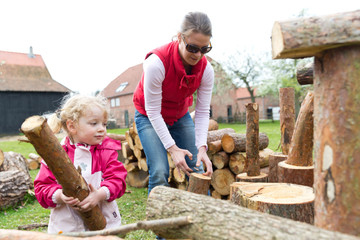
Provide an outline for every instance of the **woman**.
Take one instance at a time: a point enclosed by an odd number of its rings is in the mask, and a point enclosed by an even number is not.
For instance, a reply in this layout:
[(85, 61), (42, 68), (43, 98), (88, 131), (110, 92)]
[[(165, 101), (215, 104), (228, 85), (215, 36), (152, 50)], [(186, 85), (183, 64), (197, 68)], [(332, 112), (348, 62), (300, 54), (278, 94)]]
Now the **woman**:
[[(212, 165), (207, 155), (207, 135), (209, 120), (209, 114), (214, 74), (213, 68), (204, 55), (212, 49), (210, 41), (212, 34), (211, 22), (206, 14), (198, 12), (190, 12), (184, 18), (180, 31), (177, 35), (177, 39), (148, 53), (143, 64), (143, 75), (135, 91), (133, 100), (136, 108), (135, 119), (138, 133), (146, 155), (149, 172), (149, 193), (157, 185), (168, 185), (169, 169), (167, 154), (169, 152), (175, 165), (188, 176), (194, 171), (211, 177), (212, 172)], [(192, 95), (197, 89), (197, 98), (195, 112), (195, 125), (192, 120), (187, 108), (192, 105), (193, 100)], [(202, 162), (207, 168), (205, 174)]]

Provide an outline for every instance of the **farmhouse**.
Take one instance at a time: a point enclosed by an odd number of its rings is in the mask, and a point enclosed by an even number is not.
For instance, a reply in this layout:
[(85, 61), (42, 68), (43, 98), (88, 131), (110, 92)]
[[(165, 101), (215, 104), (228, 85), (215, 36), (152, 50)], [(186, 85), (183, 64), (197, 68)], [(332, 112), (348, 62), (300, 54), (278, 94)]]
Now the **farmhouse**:
[(4, 51), (0, 51), (0, 109), (1, 113), (0, 124), (0, 135), (18, 133), (21, 125), (27, 117), (34, 115), (41, 115), (45, 113), (53, 111), (59, 106), (61, 98), (71, 90), (52, 79), (50, 74), (41, 56), (32, 52), (31, 46), (29, 54), (23, 53), (10, 52)]

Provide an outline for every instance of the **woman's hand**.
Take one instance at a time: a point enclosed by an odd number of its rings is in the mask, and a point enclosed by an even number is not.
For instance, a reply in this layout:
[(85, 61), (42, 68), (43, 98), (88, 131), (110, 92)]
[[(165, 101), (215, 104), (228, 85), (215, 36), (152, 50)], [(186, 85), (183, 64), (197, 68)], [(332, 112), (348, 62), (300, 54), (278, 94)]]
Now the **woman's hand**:
[(78, 211), (85, 212), (89, 211), (93, 208), (100, 202), (105, 200), (106, 198), (106, 192), (102, 188), (96, 189), (90, 184), (89, 183), (90, 192), (88, 196), (82, 201), (78, 204), (77, 205), (79, 209), (78, 210)]
[(186, 175), (190, 176), (190, 172), (193, 172), (193, 170), (187, 166), (185, 158), (186, 154), (188, 156), (191, 161), (192, 159), (192, 154), (187, 150), (181, 149), (175, 145), (174, 145), (167, 149), (167, 150), (170, 154), (173, 161), (175, 165), (178, 169), (183, 171)]
[(211, 176), (213, 172), (212, 164), (207, 154), (207, 151), (205, 146), (201, 146), (198, 150), (197, 161), (196, 166), (199, 167), (201, 161), (205, 164), (206, 168), (206, 173), (203, 173), (203, 175), (211, 177)]

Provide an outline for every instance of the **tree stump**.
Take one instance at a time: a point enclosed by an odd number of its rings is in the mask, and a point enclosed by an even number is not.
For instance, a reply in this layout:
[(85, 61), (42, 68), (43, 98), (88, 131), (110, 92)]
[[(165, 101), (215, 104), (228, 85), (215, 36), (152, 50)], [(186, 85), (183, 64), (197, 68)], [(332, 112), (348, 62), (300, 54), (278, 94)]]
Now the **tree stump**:
[(239, 173), (241, 174), (236, 175), (236, 182), (268, 182), (268, 174), (267, 174), (264, 172), (260, 172), (259, 175), (255, 176), (247, 176), (249, 175), (245, 172), (243, 173)]
[(190, 216), (193, 220), (192, 224), (178, 228), (168, 229), (160, 229), (154, 230), (155, 234), (167, 239), (201, 239), (212, 240), (227, 239), (231, 240), (256, 239), (275, 239), (280, 240), (299, 239), (299, 233), (302, 239), (335, 239), (339, 240), (344, 239), (358, 239), (357, 237), (321, 229), (309, 224), (256, 211), (242, 207), (230, 202), (212, 198), (208, 196), (197, 194), (163, 186), (157, 186), (150, 193), (147, 201), (146, 214), (148, 220), (182, 216)]
[(283, 155), (282, 153), (274, 153), (269, 156), (269, 167), (268, 182), (278, 182), (278, 164), (281, 162), (286, 160), (287, 159), (287, 155)]
[[(89, 194), (90, 191), (86, 182), (79, 172), (75, 168), (75, 167), (56, 137), (48, 125), (45, 118), (38, 116), (33, 116), (26, 119), (22, 125), (21, 130), (29, 140), (39, 154), (44, 160), (49, 168), (52, 172), (61, 186), (64, 194), (72, 197), (77, 198), (81, 201), (85, 199)], [(106, 227), (106, 221), (99, 207), (97, 206), (87, 212), (78, 212), (82, 219), (86, 227), (90, 230), (100, 230)]]
[(280, 108), (280, 118), (281, 140), (281, 144), (282, 154), (287, 155), (289, 151), (290, 147), (291, 139), (293, 134), (295, 123), (295, 92), (294, 88), (280, 88), (279, 96)]
[(298, 166), (287, 164), (286, 161), (283, 161), (278, 163), (278, 182), (283, 183), (290, 183), (308, 186), (313, 188), (314, 178), (314, 166)]
[(234, 203), (247, 208), (294, 220), (313, 224), (314, 220), (314, 199), (315, 197), (312, 188), (300, 185), (279, 183), (250, 183), (236, 182), (231, 185), (230, 201)]

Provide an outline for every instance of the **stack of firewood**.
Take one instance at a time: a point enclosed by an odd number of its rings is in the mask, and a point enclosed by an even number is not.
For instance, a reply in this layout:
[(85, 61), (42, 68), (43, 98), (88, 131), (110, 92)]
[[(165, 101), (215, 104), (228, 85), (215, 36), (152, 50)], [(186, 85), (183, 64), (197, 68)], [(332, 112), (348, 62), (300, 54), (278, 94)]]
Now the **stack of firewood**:
[(30, 169), (28, 170), (35, 170), (40, 168), (40, 166), (42, 159), (40, 156), (34, 153), (30, 153), (27, 159), (26, 158), (28, 168)]
[[(211, 193), (212, 197), (220, 199), (228, 199), (230, 192), (230, 185), (236, 181), (236, 175), (246, 171), (246, 134), (239, 134), (234, 132), (236, 130), (229, 128), (224, 129), (209, 131), (207, 140), (208, 144), (208, 155), (213, 164), (213, 170), (214, 170), (211, 181)], [(269, 165), (269, 155), (275, 153), (267, 147), (270, 141), (265, 133), (259, 133), (259, 155), (260, 167), (266, 172)]]

